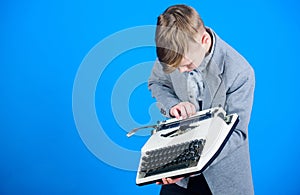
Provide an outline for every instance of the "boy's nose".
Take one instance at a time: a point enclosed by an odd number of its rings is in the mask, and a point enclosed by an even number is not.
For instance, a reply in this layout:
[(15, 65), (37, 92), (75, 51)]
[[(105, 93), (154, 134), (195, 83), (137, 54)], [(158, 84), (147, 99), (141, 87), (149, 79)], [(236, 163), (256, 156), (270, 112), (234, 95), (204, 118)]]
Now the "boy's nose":
[(179, 72), (184, 73), (182, 72), (187, 72), (188, 70), (189, 69), (185, 66), (177, 68), (179, 69)]

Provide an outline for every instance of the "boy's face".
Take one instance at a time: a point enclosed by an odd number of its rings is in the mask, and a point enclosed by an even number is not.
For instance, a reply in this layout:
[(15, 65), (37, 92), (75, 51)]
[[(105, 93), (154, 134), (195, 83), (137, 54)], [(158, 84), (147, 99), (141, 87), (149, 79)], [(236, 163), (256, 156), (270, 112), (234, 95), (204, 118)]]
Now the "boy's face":
[(181, 61), (178, 67), (178, 69), (181, 73), (185, 72), (189, 72), (197, 68), (197, 67), (193, 61), (188, 59), (184, 57)]
[(181, 61), (178, 67), (178, 69), (181, 73), (185, 72), (189, 72), (194, 70), (195, 69), (200, 65), (203, 60), (205, 56), (206, 50), (204, 46), (198, 38), (197, 41), (192, 40), (188, 42), (188, 50), (187, 52)]

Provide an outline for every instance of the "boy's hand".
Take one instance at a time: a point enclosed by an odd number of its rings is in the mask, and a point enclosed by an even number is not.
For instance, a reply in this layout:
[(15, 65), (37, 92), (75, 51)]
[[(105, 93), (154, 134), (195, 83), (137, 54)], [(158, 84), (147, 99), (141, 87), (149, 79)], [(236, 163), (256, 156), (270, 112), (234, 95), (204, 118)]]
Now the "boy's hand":
[(160, 185), (173, 184), (183, 179), (185, 177), (182, 177), (178, 178), (174, 178), (176, 179), (168, 178), (162, 178), (162, 182), (156, 182), (156, 184)]
[(182, 119), (184, 119), (196, 113), (196, 109), (194, 105), (192, 103), (188, 102), (180, 102), (180, 103), (174, 106), (170, 109), (170, 115), (176, 117), (178, 119), (180, 119), (182, 116)]

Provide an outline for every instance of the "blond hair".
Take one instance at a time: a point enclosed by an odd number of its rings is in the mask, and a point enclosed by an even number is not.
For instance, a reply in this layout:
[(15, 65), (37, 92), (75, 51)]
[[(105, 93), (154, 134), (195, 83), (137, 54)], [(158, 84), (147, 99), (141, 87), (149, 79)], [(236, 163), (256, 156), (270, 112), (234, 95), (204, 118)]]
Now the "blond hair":
[(162, 65), (164, 73), (170, 73), (177, 69), (184, 55), (187, 53), (188, 47), (187, 45), (190, 40), (196, 41), (195, 38), (197, 33), (201, 33), (201, 31), (204, 31), (204, 24), (201, 18), (195, 9), (189, 6), (185, 5), (175, 5), (166, 9), (162, 14), (158, 16), (157, 21), (157, 25), (155, 37), (156, 47), (156, 51), (158, 59)]

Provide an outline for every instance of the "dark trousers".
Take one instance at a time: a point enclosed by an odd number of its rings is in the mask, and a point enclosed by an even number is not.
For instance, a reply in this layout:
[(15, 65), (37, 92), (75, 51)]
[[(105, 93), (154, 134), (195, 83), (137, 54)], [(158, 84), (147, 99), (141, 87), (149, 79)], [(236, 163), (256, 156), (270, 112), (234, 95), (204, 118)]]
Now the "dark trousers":
[(160, 192), (160, 195), (212, 195), (212, 194), (206, 181), (203, 175), (201, 173), (201, 175), (193, 177), (190, 177), (187, 189), (181, 187), (175, 184), (163, 185)]

